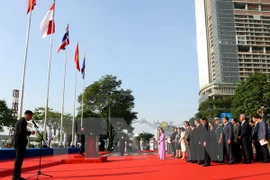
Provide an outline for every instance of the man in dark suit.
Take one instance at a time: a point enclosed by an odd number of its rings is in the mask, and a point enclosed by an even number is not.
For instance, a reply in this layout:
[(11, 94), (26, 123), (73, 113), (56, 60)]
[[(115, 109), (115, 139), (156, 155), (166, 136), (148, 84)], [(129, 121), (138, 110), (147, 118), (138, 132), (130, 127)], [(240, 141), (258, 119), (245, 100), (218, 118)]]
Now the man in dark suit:
[(201, 133), (202, 131), (202, 125), (199, 120), (195, 119), (197, 120), (194, 120), (194, 123), (196, 127), (195, 135), (196, 143), (196, 152), (198, 164), (201, 165), (205, 164), (204, 159), (204, 151), (202, 139)]
[(190, 131), (189, 135), (187, 139), (188, 143), (190, 146), (191, 164), (192, 163), (197, 163), (196, 147), (196, 139), (195, 135), (196, 131), (196, 127), (194, 123), (191, 123), (190, 126)]
[(126, 141), (124, 137), (125, 136), (121, 136), (119, 148), (120, 148), (120, 155), (123, 156), (124, 156), (125, 148), (125, 143)]
[(27, 121), (31, 120), (34, 113), (32, 111), (28, 110), (24, 113), (24, 117), (20, 118), (17, 122), (15, 126), (15, 134), (13, 139), (12, 140), (12, 144), (15, 148), (16, 152), (16, 156), (14, 164), (13, 180), (23, 180), (25, 179), (21, 177), (21, 169), (25, 155), (26, 145), (27, 147), (28, 142), (27, 137), (36, 132), (31, 132), (27, 130)]
[(244, 164), (251, 164), (252, 154), (250, 154), (250, 147), (252, 142), (251, 141), (251, 128), (244, 114), (241, 114), (240, 117), (241, 125), (240, 130), (238, 135), (238, 139), (240, 140), (243, 151), (244, 159)]
[(176, 155), (175, 139), (177, 134), (176, 128), (174, 126), (172, 129), (173, 132), (171, 138), (171, 142), (173, 154), (173, 157), (177, 156)]
[(187, 157), (186, 161), (189, 162), (191, 162), (190, 147), (190, 145), (188, 141), (187, 141), (190, 134), (190, 129), (189, 122), (187, 121), (184, 122), (185, 131), (185, 135), (184, 137), (186, 138), (184, 138), (186, 146), (186, 153)]
[(215, 120), (215, 128), (216, 126), (215, 130), (217, 149), (217, 155), (216, 159), (212, 159), (215, 161), (219, 163), (223, 163), (224, 161), (224, 157), (223, 144), (222, 139), (223, 131), (223, 127), (220, 121), (220, 118), (216, 117)]
[(242, 159), (242, 155), (239, 142), (238, 137), (239, 132), (240, 130), (240, 126), (236, 119), (237, 118), (233, 118), (232, 121), (233, 129), (234, 137), (234, 141), (232, 147), (233, 155), (235, 159), (235, 162), (239, 163), (239, 161), (240, 163)]
[(205, 118), (201, 118), (200, 121), (202, 125), (201, 135), (202, 139), (202, 143), (204, 148), (204, 162), (203, 166), (210, 166), (211, 160), (209, 153), (210, 151), (210, 140), (209, 125), (208, 120)]
[(262, 142), (263, 143), (265, 143), (261, 146), (262, 158), (262, 162), (264, 163), (268, 163), (269, 161), (269, 153), (268, 146), (269, 134), (267, 125), (265, 121), (265, 120), (262, 119), (260, 115), (256, 115), (256, 117), (255, 117), (260, 124), (258, 131), (258, 140)]
[(233, 127), (231, 123), (230, 121), (229, 123), (229, 119), (226, 115), (223, 119), (223, 125), (224, 123), (223, 132), (223, 141), (226, 151), (227, 164), (233, 164), (234, 162), (234, 161), (232, 153), (232, 144), (234, 140)]
[(83, 127), (81, 128), (80, 137), (81, 146), (80, 149), (80, 154), (82, 157), (85, 150), (85, 128)]
[(256, 151), (256, 156), (255, 161), (261, 161), (262, 159), (262, 153), (261, 146), (258, 139), (258, 132), (260, 124), (260, 119), (258, 119), (257, 115), (254, 115), (253, 118), (253, 122), (255, 123), (252, 136), (252, 140), (254, 144)]

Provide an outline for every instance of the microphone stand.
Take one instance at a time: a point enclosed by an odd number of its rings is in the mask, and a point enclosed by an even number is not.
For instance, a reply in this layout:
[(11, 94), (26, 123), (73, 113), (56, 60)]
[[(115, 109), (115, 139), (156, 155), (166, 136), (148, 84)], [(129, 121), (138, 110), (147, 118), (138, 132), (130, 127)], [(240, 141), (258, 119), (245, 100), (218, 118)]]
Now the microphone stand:
[[(39, 128), (34, 121), (32, 121), (37, 132), (41, 138), (40, 153), (39, 161), (39, 165), (38, 169), (37, 174), (31, 176), (26, 179), (29, 179), (33, 177), (37, 176), (36, 180), (40, 179), (39, 178), (39, 176), (44, 176), (52, 178), (53, 176), (45, 174), (44, 175), (41, 171), (41, 167), (42, 151), (42, 142), (44, 142), (44, 144), (48, 146), (46, 142), (43, 137), (43, 135), (39, 132), (38, 128), (39, 130)], [(45, 129), (46, 131), (46, 126)]]

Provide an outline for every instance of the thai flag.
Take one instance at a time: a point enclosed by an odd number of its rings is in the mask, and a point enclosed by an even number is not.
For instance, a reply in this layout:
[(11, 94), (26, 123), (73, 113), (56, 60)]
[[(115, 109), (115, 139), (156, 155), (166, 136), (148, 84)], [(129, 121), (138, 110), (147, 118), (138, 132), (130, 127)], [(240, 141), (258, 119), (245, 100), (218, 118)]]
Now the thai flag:
[(61, 50), (65, 50), (65, 48), (68, 44), (69, 46), (70, 41), (69, 40), (69, 25), (67, 25), (65, 34), (64, 34), (61, 45), (59, 47), (57, 52), (59, 52)]

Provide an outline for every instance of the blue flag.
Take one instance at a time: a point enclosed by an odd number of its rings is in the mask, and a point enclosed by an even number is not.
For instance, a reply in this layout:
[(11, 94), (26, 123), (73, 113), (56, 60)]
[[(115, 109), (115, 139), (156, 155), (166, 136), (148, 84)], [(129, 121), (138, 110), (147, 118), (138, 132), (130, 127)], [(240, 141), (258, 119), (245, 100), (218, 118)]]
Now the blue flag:
[(85, 58), (84, 58), (81, 70), (83, 80), (85, 77), (85, 67), (86, 69), (85, 62)]

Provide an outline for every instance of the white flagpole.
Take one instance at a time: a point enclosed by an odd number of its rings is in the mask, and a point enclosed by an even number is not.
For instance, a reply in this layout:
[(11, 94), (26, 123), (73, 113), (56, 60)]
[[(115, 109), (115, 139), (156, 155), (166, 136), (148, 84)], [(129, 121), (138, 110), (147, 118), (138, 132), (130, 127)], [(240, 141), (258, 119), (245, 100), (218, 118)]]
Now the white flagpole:
[[(53, 39), (53, 33), (51, 34), (50, 43), (49, 57), (48, 64), (48, 69), (47, 80), (47, 84), (46, 101), (45, 111), (44, 124), (44, 140), (46, 140), (46, 136), (47, 132), (46, 129), (47, 123), (48, 109), (49, 99), (50, 83), (50, 79), (51, 67), (52, 55)], [(52, 14), (53, 18), (52, 18), (54, 21), (55, 7), (55, 0), (54, 1), (54, 5), (53, 16)], [(54, 24), (53, 22), (52, 29), (54, 28)]]
[(63, 139), (63, 123), (64, 111), (65, 95), (65, 89), (66, 79), (66, 75), (67, 59), (68, 59), (67, 54), (68, 49), (66, 45), (65, 55), (64, 68), (64, 75), (63, 84), (62, 99), (62, 103), (61, 118), (60, 133), (60, 145), (62, 145)]
[[(84, 100), (83, 102), (84, 98), (85, 86), (85, 80), (86, 70), (85, 72), (86, 68), (84, 66), (84, 73), (83, 86), (82, 101), (81, 100), (82, 105), (81, 103), (82, 108), (81, 115), (81, 128), (83, 125), (83, 120), (84, 106)], [(84, 60), (85, 62), (86, 55), (84, 56)]]
[(75, 145), (74, 142), (74, 132), (75, 120), (76, 106), (76, 96), (77, 82), (77, 70), (75, 67), (75, 72), (74, 87), (74, 95), (73, 110), (73, 114), (72, 129), (72, 141), (71, 146), (74, 145)]
[(28, 24), (26, 38), (26, 44), (25, 49), (24, 62), (23, 66), (22, 81), (21, 87), (20, 94), (19, 110), (18, 119), (22, 117), (23, 115), (23, 108), (24, 92), (25, 77), (26, 73), (26, 66), (27, 62), (28, 52), (29, 39), (31, 26), (32, 10), (32, 1), (30, 1), (31, 5), (30, 3), (30, 13), (28, 17)]

